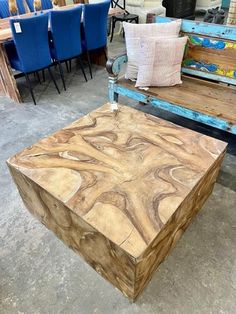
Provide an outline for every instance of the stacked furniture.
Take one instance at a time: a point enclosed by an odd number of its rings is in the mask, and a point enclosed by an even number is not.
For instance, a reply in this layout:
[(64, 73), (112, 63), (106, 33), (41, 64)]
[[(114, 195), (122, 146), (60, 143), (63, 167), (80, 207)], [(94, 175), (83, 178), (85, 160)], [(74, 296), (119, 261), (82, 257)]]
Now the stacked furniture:
[(159, 16), (165, 16), (166, 12), (166, 10), (164, 6), (163, 8), (162, 1), (163, 0), (127, 0), (126, 3), (126, 9), (130, 14), (134, 14), (139, 16), (139, 23), (146, 23), (148, 18), (148, 15)]
[(195, 14), (196, 0), (163, 0), (163, 5), (166, 9), (166, 16), (171, 17), (180, 18), (191, 19), (195, 19)]

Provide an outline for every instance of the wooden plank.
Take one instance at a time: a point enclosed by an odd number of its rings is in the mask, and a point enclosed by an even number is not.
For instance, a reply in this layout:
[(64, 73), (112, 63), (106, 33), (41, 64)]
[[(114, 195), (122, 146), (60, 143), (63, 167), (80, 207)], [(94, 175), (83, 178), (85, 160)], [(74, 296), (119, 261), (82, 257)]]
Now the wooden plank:
[[(236, 32), (235, 27), (230, 27), (223, 25), (210, 24), (202, 22), (196, 21), (182, 20), (181, 33), (189, 37), (189, 41), (187, 47), (182, 69), (182, 73), (190, 73), (197, 76), (236, 85)], [(156, 22), (161, 23), (168, 22), (175, 19), (164, 17), (156, 17)]]
[(16, 84), (16, 80), (15, 79), (10, 65), (8, 59), (5, 49), (4, 44), (0, 44), (0, 92), (2, 95), (6, 95), (8, 96), (16, 102), (19, 103), (21, 102), (21, 97), (18, 89)]
[(128, 107), (119, 105), (118, 111), (112, 112), (107, 104), (27, 149), (17, 154), (8, 160), (8, 165), (24, 202), (29, 211), (58, 236), (66, 244), (84, 257), (92, 267), (129, 297), (135, 299), (150, 279), (156, 267), (163, 260), (212, 191), (227, 145), (222, 142)]
[[(235, 86), (236, 84), (236, 41), (219, 40), (217, 39), (204, 36), (194, 35), (187, 33), (182, 34), (188, 36), (189, 39), (187, 47), (182, 66), (182, 70), (188, 68), (192, 69), (193, 74), (200, 75), (199, 71), (209, 73), (212, 75), (222, 76), (226, 78), (226, 83), (229, 77)], [(195, 73), (194, 71), (198, 71)]]
[[(236, 102), (236, 88), (234, 87), (223, 86), (215, 83), (191, 77), (183, 76), (182, 78), (183, 84), (171, 87), (152, 87), (145, 91), (144, 90), (140, 91), (143, 95), (156, 97), (157, 98), (192, 110), (198, 112), (214, 117), (222, 119), (232, 125), (236, 125), (236, 108), (234, 105)], [(130, 81), (123, 78), (118, 81), (118, 85), (123, 86), (131, 91), (139, 91), (131, 81)]]

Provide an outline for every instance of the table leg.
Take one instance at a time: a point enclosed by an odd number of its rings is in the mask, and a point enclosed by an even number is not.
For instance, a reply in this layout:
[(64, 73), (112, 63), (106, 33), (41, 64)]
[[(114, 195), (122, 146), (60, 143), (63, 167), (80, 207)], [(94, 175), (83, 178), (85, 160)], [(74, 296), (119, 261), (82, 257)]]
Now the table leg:
[(8, 96), (15, 101), (15, 102), (20, 103), (22, 102), (21, 97), (19, 91), (17, 87), (16, 81), (13, 74), (11, 67), (9, 63), (5, 48), (3, 44), (0, 44), (0, 94)]
[(107, 56), (106, 58), (107, 54), (107, 47), (102, 47), (104, 48), (100, 48), (90, 52), (90, 54), (91, 62), (97, 65), (104, 66), (106, 66)]

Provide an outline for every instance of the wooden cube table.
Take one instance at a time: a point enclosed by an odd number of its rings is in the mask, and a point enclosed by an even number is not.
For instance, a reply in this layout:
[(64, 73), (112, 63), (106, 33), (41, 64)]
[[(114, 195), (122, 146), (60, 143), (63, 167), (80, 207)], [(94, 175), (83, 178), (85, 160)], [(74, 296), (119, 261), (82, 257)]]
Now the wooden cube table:
[(163, 261), (211, 193), (221, 165), (227, 145), (223, 142), (176, 125), (128, 107), (119, 105), (119, 110), (115, 112), (110, 111), (110, 105), (106, 104), (70, 125), (17, 154), (8, 160), (10, 171), (26, 207), (36, 217), (51, 230), (68, 246), (83, 257), (95, 270), (133, 300), (137, 297), (149, 281), (158, 265)]

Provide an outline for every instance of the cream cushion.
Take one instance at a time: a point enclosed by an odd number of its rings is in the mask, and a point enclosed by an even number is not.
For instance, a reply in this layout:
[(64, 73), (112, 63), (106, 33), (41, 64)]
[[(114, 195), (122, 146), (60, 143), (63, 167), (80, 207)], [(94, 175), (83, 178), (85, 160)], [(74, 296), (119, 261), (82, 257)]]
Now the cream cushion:
[(155, 39), (157, 40), (143, 39), (141, 42), (141, 49), (139, 67), (137, 80), (136, 87), (163, 86), (173, 86), (177, 84), (181, 84), (181, 65), (183, 58), (184, 52), (188, 37), (179, 37), (181, 38), (163, 39)]
[(143, 39), (148, 38), (152, 40), (164, 38), (174, 38), (178, 37), (181, 25), (181, 20), (177, 20), (172, 22), (164, 23), (140, 24), (136, 24), (128, 23), (124, 22), (123, 25), (125, 33), (126, 47), (128, 59), (127, 67), (125, 77), (132, 80), (137, 78), (139, 57), (140, 53), (140, 41)]

